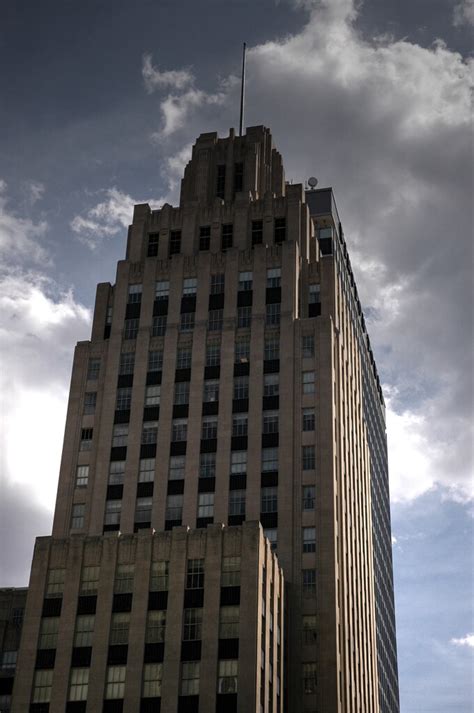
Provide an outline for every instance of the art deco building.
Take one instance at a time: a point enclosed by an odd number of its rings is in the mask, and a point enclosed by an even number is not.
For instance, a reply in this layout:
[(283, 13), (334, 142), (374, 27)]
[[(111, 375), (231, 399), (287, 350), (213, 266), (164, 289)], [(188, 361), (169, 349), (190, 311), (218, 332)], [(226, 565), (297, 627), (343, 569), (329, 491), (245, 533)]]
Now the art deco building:
[(116, 283), (98, 285), (91, 339), (76, 345), (52, 537), (37, 540), (13, 697), (12, 713), (124, 711), (278, 713), (398, 713), (398, 698), (386, 443), (383, 398), (332, 190), (309, 190), (285, 183), (283, 165), (267, 128), (251, 127), (243, 137), (203, 134), (198, 138), (182, 181), (179, 207), (136, 205), (124, 260), (118, 263)]

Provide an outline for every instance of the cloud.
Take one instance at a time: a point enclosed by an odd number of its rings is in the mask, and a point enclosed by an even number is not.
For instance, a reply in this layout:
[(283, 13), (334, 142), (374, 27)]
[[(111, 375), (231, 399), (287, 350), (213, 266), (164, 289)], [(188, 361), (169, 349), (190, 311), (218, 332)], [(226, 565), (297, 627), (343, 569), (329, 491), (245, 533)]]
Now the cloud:
[(454, 7), (453, 12), (453, 25), (456, 27), (461, 27), (467, 24), (474, 26), (474, 0), (463, 0)]
[(193, 83), (195, 79), (193, 75), (190, 71), (185, 69), (179, 70), (161, 71), (152, 65), (152, 56), (149, 54), (144, 54), (142, 64), (142, 76), (148, 93), (152, 93), (158, 89), (170, 87), (180, 90)]
[(474, 632), (461, 638), (451, 638), (450, 643), (456, 646), (474, 648)]
[(184, 127), (189, 120), (191, 112), (199, 108), (216, 106), (221, 105), (225, 102), (226, 96), (224, 92), (210, 93), (197, 89), (189, 89), (181, 95), (171, 94), (161, 101), (160, 105), (163, 121), (161, 129), (152, 135), (152, 140), (159, 141), (170, 136)]
[[(7, 193), (7, 183), (0, 178), (0, 261), (10, 261), (20, 259), (27, 262), (46, 265), (51, 262), (46, 249), (40, 242), (48, 229), (48, 224), (44, 220), (37, 223), (28, 218), (18, 216), (16, 212), (10, 208)], [(41, 196), (41, 184), (30, 184), (30, 188), (36, 196)]]

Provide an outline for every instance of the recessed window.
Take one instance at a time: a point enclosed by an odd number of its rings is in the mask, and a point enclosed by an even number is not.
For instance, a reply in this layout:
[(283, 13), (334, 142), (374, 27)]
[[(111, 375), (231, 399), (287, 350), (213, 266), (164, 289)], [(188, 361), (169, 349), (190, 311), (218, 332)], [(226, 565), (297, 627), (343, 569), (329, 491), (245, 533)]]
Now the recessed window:
[(209, 310), (208, 317), (208, 331), (221, 331), (223, 326), (223, 309), (216, 309), (212, 310)]
[(77, 466), (76, 473), (76, 484), (75, 482), (76, 487), (81, 488), (87, 487), (88, 483), (89, 475), (89, 466), (87, 465)]
[(180, 328), (179, 326), (181, 332), (188, 332), (193, 330), (195, 325), (195, 312), (185, 312), (180, 314)]
[(155, 232), (148, 235), (148, 239), (147, 254), (148, 257), (155, 257), (158, 255), (159, 239), (159, 233)]
[(101, 359), (97, 358), (91, 357), (88, 362), (87, 379), (91, 381), (96, 380), (99, 378), (100, 367), (101, 363)]
[(127, 446), (128, 436), (128, 432), (129, 428), (128, 424), (116, 424), (113, 426), (112, 441), (112, 447), (123, 447)]
[(32, 703), (49, 703), (51, 699), (52, 684), (53, 678), (53, 669), (42, 669), (36, 671), (34, 676), (32, 696)]
[(113, 485), (118, 484), (122, 484), (124, 480), (125, 469), (126, 461), (111, 461), (109, 467), (109, 471), (108, 484)]
[(169, 280), (161, 280), (156, 282), (155, 289), (155, 300), (168, 300), (169, 296)]
[(303, 506), (303, 510), (308, 511), (313, 511), (315, 507), (315, 485), (309, 485), (307, 486), (303, 486), (303, 500), (302, 498)]
[(307, 662), (303, 664), (303, 688), (304, 694), (316, 694), (317, 690), (316, 685), (317, 681), (316, 678), (316, 674), (317, 666), (315, 662)]
[(272, 303), (266, 305), (266, 315), (265, 322), (267, 326), (277, 326), (280, 324), (281, 310), (281, 303)]
[(276, 550), (277, 546), (278, 536), (278, 532), (276, 528), (265, 528), (264, 531), (264, 536), (269, 540), (272, 550)]
[(315, 412), (313, 408), (303, 409), (302, 419), (303, 431), (315, 431)]
[(198, 498), (198, 518), (212, 518), (214, 514), (214, 493), (199, 493)]
[(142, 284), (130, 284), (128, 290), (128, 304), (136, 303), (140, 303), (142, 298)]
[(225, 194), (225, 189), (226, 167), (225, 163), (217, 166), (216, 185), (216, 196), (224, 200)]
[(261, 513), (274, 513), (278, 512), (278, 491), (277, 487), (265, 487), (261, 489)]
[(207, 403), (212, 402), (218, 402), (219, 398), (219, 380), (205, 380), (203, 390), (203, 401)]
[(219, 638), (224, 639), (235, 638), (239, 638), (240, 610), (240, 606), (224, 606), (220, 608), (219, 623)]
[(150, 444), (154, 444), (157, 442), (158, 428), (158, 422), (154, 421), (147, 421), (143, 423), (142, 430), (142, 437), (141, 442), (143, 445)]
[(263, 434), (279, 433), (279, 411), (263, 411)]
[(184, 278), (183, 283), (183, 295), (196, 295), (197, 289), (197, 277), (191, 277), (189, 278)]
[(106, 675), (105, 698), (107, 700), (115, 700), (124, 698), (125, 690), (125, 686), (126, 666), (108, 666)]
[(244, 399), (248, 399), (249, 395), (249, 377), (247, 376), (234, 377), (233, 392), (233, 399), (236, 400)]
[(133, 593), (134, 571), (135, 571), (134, 564), (118, 564), (116, 568), (114, 586), (114, 593)]
[(97, 396), (97, 392), (86, 392), (84, 398), (84, 415), (90, 415), (95, 413)]
[(169, 562), (164, 560), (160, 561), (156, 561), (151, 563), (150, 584), (150, 591), (168, 591), (169, 575)]
[(130, 612), (121, 612), (119, 613), (113, 613), (111, 617), (111, 621), (109, 639), (109, 645), (119, 645), (128, 644), (129, 629), (130, 621)]
[(315, 467), (315, 445), (310, 445), (308, 446), (302, 446), (302, 464), (303, 470), (313, 470)]
[(152, 324), (152, 336), (164, 336), (166, 332), (167, 322), (167, 315), (159, 315), (153, 317)]
[(118, 388), (117, 391), (116, 410), (130, 410), (131, 406), (132, 388), (128, 387)]
[(208, 251), (210, 248), (211, 229), (210, 226), (201, 226), (199, 230), (199, 251)]
[(235, 346), (235, 352), (234, 359), (235, 363), (247, 363), (250, 358), (250, 338), (236, 339)]
[(310, 394), (315, 393), (315, 371), (307, 371), (303, 372), (302, 379), (303, 394)]
[(112, 324), (113, 312), (113, 306), (109, 305), (107, 308), (106, 315), (105, 325), (110, 326)]
[(267, 288), (277, 288), (281, 286), (281, 268), (271, 268), (267, 270), (267, 280), (266, 284)]
[(97, 593), (100, 573), (100, 566), (83, 566), (81, 574), (80, 595), (92, 595)]
[(309, 287), (309, 293), (308, 300), (309, 304), (316, 304), (320, 302), (320, 285), (318, 284), (310, 284)]
[(107, 500), (106, 503), (104, 519), (104, 525), (111, 526), (119, 526), (120, 522), (122, 502), (121, 500)]
[(132, 319), (125, 319), (123, 336), (125, 340), (129, 340), (136, 339), (138, 334), (139, 323), (139, 319), (134, 318)]
[(188, 559), (187, 564), (186, 587), (188, 589), (202, 589), (204, 586), (204, 559), (201, 558), (197, 559)]
[(182, 517), (183, 501), (183, 495), (180, 494), (176, 495), (168, 495), (166, 501), (166, 510), (165, 519), (169, 521), (181, 521)]
[(252, 312), (252, 306), (242, 306), (237, 308), (237, 328), (251, 328)]
[(92, 446), (93, 430), (92, 428), (81, 428), (81, 432), (80, 451), (87, 451), (91, 450)]
[(161, 697), (162, 685), (163, 667), (163, 663), (145, 663), (143, 667), (143, 679), (142, 698), (157, 698)]
[(233, 246), (233, 224), (223, 224), (221, 230), (221, 246), (222, 252), (229, 248)]
[(316, 551), (316, 536), (314, 527), (303, 527), (303, 553), (312, 553)]
[(145, 392), (145, 406), (149, 407), (150, 406), (160, 406), (161, 389), (161, 385), (152, 385), (146, 387)]
[(207, 417), (203, 417), (202, 422), (202, 429), (201, 436), (202, 440), (217, 439), (217, 432), (218, 422), (217, 417), (213, 416), (209, 416)]
[(248, 414), (234, 414), (232, 422), (232, 436), (236, 437), (248, 435)]
[(185, 456), (171, 456), (169, 463), (169, 472), (168, 474), (169, 480), (183, 480), (185, 476)]
[(247, 451), (231, 451), (231, 474), (236, 475), (245, 474), (247, 471)]
[(246, 508), (246, 490), (231, 490), (229, 493), (229, 516), (245, 516)]
[(316, 615), (303, 615), (303, 639), (305, 644), (315, 644), (317, 637), (317, 619)]
[(147, 618), (146, 635), (146, 643), (159, 643), (164, 642), (165, 638), (166, 622), (166, 610), (154, 610), (148, 612)]
[(59, 627), (59, 617), (46, 617), (41, 619), (40, 631), (39, 635), (38, 644), (38, 649), (54, 649), (57, 647), (57, 643)]
[(120, 358), (119, 375), (128, 375), (133, 374), (134, 370), (135, 356), (135, 352), (125, 352), (120, 354)]
[(278, 448), (263, 448), (262, 451), (261, 462), (261, 466), (262, 472), (272, 472), (278, 470)]
[(136, 501), (134, 523), (147, 523), (151, 522), (152, 510), (152, 497), (139, 497)]
[(181, 665), (181, 679), (180, 694), (183, 696), (199, 696), (200, 668), (200, 661), (194, 661), (192, 662), (183, 662)]
[(56, 597), (62, 594), (64, 590), (64, 586), (66, 570), (63, 568), (55, 568), (49, 570), (47, 578), (46, 593), (46, 597)]
[(285, 217), (274, 218), (274, 240), (275, 244), (280, 244), (285, 240), (286, 236), (286, 221)]
[(264, 397), (271, 397), (279, 395), (279, 373), (273, 373), (269, 374), (264, 374), (264, 391), (263, 393)]
[(241, 560), (240, 556), (224, 556), (222, 559), (221, 586), (224, 587), (232, 587), (240, 585)]
[(192, 358), (192, 349), (188, 347), (182, 347), (177, 349), (177, 356), (176, 369), (187, 369), (191, 368)]
[(185, 405), (189, 403), (190, 382), (176, 382), (174, 388), (174, 405)]
[(220, 364), (220, 343), (211, 342), (207, 344), (206, 349), (206, 367), (219, 366)]
[(228, 659), (218, 661), (218, 680), (217, 689), (219, 694), (236, 694), (238, 689), (238, 660)]
[(85, 503), (77, 503), (72, 505), (71, 522), (71, 529), (81, 529), (84, 527), (85, 513)]
[(216, 453), (201, 453), (200, 456), (200, 461), (199, 478), (211, 478), (215, 477), (216, 471)]
[(265, 338), (264, 351), (264, 360), (279, 360), (280, 342), (279, 336), (276, 337), (269, 337)]
[(172, 423), (172, 441), (174, 442), (187, 441), (187, 419), (174, 419)]
[(243, 191), (244, 177), (244, 166), (243, 162), (236, 162), (234, 165), (234, 193), (241, 192)]
[(252, 271), (240, 271), (239, 276), (238, 287), (239, 291), (251, 291), (253, 287), (253, 275)]
[(251, 236), (252, 246), (263, 243), (263, 220), (253, 220), (251, 227)]
[(148, 365), (148, 371), (161, 371), (163, 364), (163, 350), (152, 350), (149, 352)]
[(315, 352), (315, 348), (314, 335), (302, 335), (302, 353), (304, 358), (309, 358), (313, 357)]
[(180, 253), (181, 249), (181, 230), (170, 230), (169, 249), (169, 256)]

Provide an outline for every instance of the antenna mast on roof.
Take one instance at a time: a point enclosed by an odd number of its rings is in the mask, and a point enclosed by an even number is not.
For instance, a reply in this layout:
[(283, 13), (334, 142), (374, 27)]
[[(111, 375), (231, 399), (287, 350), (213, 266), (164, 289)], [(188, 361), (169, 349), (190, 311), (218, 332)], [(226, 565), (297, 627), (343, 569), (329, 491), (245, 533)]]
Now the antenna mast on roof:
[(244, 41), (243, 45), (242, 62), (241, 85), (240, 111), (239, 132), (239, 136), (242, 136), (243, 129), (244, 113), (244, 107), (245, 85), (245, 74), (246, 52), (246, 44)]

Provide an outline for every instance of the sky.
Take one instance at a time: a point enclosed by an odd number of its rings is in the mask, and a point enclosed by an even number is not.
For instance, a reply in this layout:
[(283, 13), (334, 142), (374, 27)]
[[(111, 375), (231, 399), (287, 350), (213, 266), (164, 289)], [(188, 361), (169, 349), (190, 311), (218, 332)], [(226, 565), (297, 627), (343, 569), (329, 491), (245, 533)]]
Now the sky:
[(0, 33), (0, 382), (1, 393), (0, 586), (26, 586), (35, 535), (50, 534), (74, 344), (89, 337), (96, 283), (114, 280), (116, 262), (124, 257), (126, 236), (134, 202), (177, 203), (180, 178), (194, 141), (201, 132), (218, 131), (221, 136), (238, 123), (241, 43), (248, 42), (245, 125), (269, 125), (284, 161), (287, 179), (302, 183), (311, 175), (334, 190), (387, 403), (399, 660), (402, 713), (467, 713), (473, 710), (474, 639), (473, 600), (473, 291), (472, 212), (473, 164), (469, 89), (472, 75), (473, 0), (159, 0), (71, 0), (34, 2), (5, 0)]

